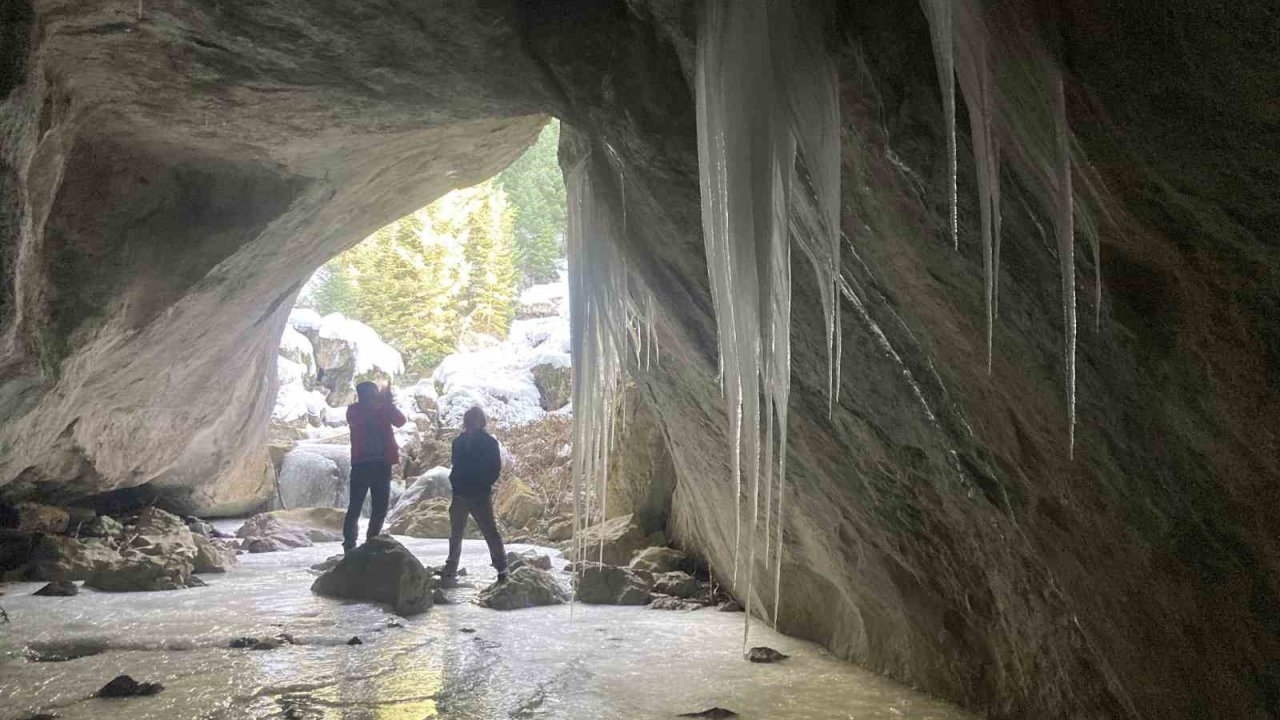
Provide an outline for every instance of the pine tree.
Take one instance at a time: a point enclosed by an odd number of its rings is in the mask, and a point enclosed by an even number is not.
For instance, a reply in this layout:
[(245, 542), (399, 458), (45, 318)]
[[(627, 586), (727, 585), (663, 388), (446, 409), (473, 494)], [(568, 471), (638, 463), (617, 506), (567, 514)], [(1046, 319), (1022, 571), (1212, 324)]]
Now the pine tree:
[(487, 182), (463, 192), (470, 193), (469, 212), (465, 214), (463, 251), (468, 273), (466, 287), (462, 295), (462, 310), (470, 330), (501, 338), (505, 336), (515, 309), (517, 279), (512, 242), (512, 216), (507, 207), (505, 194), (494, 182)]
[(556, 280), (559, 261), (564, 257), (564, 236), (566, 225), (566, 200), (563, 179), (558, 162), (559, 122), (554, 120), (543, 129), (536, 143), (510, 166), (496, 177), (496, 182), (506, 194), (512, 215), (513, 253), (520, 287)]

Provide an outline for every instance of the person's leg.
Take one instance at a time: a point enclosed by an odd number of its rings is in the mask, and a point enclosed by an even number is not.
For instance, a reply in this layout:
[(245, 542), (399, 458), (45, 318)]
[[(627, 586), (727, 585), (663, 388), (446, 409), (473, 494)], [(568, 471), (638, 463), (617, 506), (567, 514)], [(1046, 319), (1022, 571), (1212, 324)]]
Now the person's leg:
[(371, 468), (371, 477), (369, 486), (371, 497), (371, 511), (367, 534), (367, 538), (373, 538), (381, 533), (384, 520), (387, 513), (390, 493), (391, 473), (390, 465), (385, 463), (378, 463)]
[(507, 567), (505, 550), (501, 536), (498, 530), (490, 496), (476, 498), (471, 507), (471, 513), (480, 529), (490, 551), (492, 565), (498, 572), (500, 576), (505, 575)]
[(356, 546), (358, 535), (358, 524), (367, 491), (369, 487), (366, 471), (367, 465), (363, 464), (352, 465), (350, 480), (349, 501), (343, 525), (343, 545), (344, 551), (352, 549)]
[(449, 553), (443, 572), (446, 576), (456, 574), (460, 558), (462, 540), (466, 525), (470, 504), (468, 498), (454, 494), (449, 508), (450, 522)]

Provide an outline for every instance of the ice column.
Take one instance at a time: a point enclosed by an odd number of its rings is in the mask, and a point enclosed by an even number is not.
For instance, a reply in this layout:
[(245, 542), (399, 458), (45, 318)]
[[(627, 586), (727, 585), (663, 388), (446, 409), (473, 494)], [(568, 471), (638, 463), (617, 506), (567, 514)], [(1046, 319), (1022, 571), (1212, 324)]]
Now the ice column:
[[(826, 324), (830, 400), (838, 398), (840, 341), (838, 304), (840, 179), (839, 111), (835, 69), (825, 50), (820, 23), (809, 3), (780, 0), (711, 0), (704, 4), (699, 30), (696, 85), (703, 230), (717, 326), (722, 390), (727, 405), (730, 428), (730, 462), (735, 484), (736, 531), (733, 587), (745, 599), (748, 627), (753, 596), (756, 548), (763, 539), (766, 569), (770, 562), (770, 523), (775, 524), (774, 617), (776, 621), (781, 554), (790, 369), (791, 244), (793, 240), (814, 267)], [(740, 582), (740, 558), (744, 536), (744, 501), (750, 504), (745, 517), (747, 550), (745, 588)], [(763, 532), (760, 527), (761, 500), (766, 508)]]

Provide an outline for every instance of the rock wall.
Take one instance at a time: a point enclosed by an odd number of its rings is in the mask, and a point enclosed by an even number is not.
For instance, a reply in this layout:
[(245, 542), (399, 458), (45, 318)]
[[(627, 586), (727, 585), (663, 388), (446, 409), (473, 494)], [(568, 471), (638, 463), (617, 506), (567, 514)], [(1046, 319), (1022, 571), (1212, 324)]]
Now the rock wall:
[[(838, 49), (844, 128), (845, 327), (841, 401), (828, 412), (826, 347), (807, 267), (795, 267), (793, 391), (780, 629), (821, 641), (842, 656), (997, 717), (1265, 717), (1280, 714), (1280, 549), (1271, 516), (1280, 492), (1280, 281), (1275, 232), (1280, 227), (1277, 17), (1268, 2), (1244, 0), (1225, 13), (1210, 7), (1058, 0), (988, 2), (999, 22), (1036, 28), (1067, 61), (1072, 128), (1110, 191), (1116, 219), (1102, 237), (1104, 295), (1097, 325), (1083, 278), (1076, 456), (1068, 459), (1057, 260), (1034, 202), (1012, 183), (1006, 188), (1005, 255), (993, 371), (987, 375), (972, 169), (961, 113), (961, 252), (945, 239), (944, 142), (929, 36), (915, 2), (830, 3), (829, 42)], [(232, 511), (256, 501), (269, 488), (264, 446), (275, 346), (297, 287), (313, 268), (373, 228), (447, 190), (491, 175), (532, 139), (547, 111), (578, 130), (564, 133), (562, 160), (590, 162), (599, 195), (627, 213), (626, 255), (660, 302), (660, 363), (636, 376), (666, 439), (677, 479), (668, 530), (725, 576), (734, 563), (734, 484), (727, 471), (726, 418), (716, 385), (715, 332), (700, 233), (692, 87), (694, 4), (670, 0), (540, 0), (322, 5), (281, 0), (247, 4), (164, 3), (139, 20), (134, 2), (60, 3), (49, 0), (3, 9), (17, 20), (0, 33), (0, 260), (3, 264), (0, 371), (0, 495), (55, 498), (147, 484), (188, 509)], [(763, 565), (756, 568), (755, 606), (769, 612), (774, 601)]]

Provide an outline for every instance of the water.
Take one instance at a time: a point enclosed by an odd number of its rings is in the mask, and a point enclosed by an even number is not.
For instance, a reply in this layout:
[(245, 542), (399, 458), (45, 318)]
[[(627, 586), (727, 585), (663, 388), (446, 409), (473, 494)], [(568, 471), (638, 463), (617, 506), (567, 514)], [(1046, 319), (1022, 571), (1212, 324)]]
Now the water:
[[(240, 566), (228, 574), (204, 576), (210, 587), (173, 592), (103, 594), (87, 591), (70, 598), (34, 598), (35, 583), (8, 585), (2, 602), (13, 622), (0, 628), (0, 719), (14, 720), (36, 712), (55, 712), (64, 719), (305, 718), (364, 720), (535, 718), (665, 718), (718, 705), (736, 710), (744, 718), (958, 719), (972, 716), (832, 657), (817, 646), (758, 629), (753, 640), (794, 656), (779, 665), (753, 665), (740, 658), (740, 615), (709, 610), (678, 612), (629, 607), (577, 606), (571, 623), (568, 605), (498, 613), (470, 603), (474, 588), (448, 591), (457, 604), (437, 606), (419, 617), (402, 619), (377, 606), (319, 598), (308, 591), (315, 574), (308, 567), (339, 551), (335, 543), (288, 552), (242, 556)], [(157, 696), (119, 700), (93, 699), (91, 694), (121, 672), (166, 686)], [(299, 644), (268, 651), (227, 649), (232, 637), (273, 635), (290, 632)], [(462, 560), (479, 588), (493, 580), (483, 543), (466, 541)], [(100, 652), (66, 662), (33, 662), (22, 656), (26, 648), (56, 647)], [(446, 541), (399, 538), (426, 564), (442, 562)], [(361, 637), (365, 645), (346, 646), (352, 635)], [(564, 563), (555, 557), (557, 575)]]

